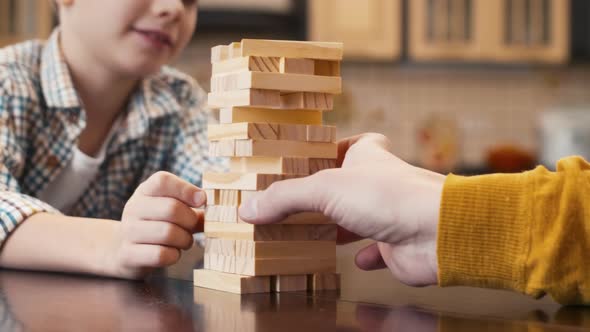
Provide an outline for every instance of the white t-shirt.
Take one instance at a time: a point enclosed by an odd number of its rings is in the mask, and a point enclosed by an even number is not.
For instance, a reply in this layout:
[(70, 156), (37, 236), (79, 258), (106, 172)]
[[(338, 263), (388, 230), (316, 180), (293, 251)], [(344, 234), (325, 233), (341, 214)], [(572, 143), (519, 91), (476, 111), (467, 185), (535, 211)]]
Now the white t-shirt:
[(56, 178), (40, 193), (38, 198), (65, 213), (77, 202), (92, 181), (96, 176), (102, 163), (104, 162), (107, 148), (111, 139), (118, 128), (120, 123), (120, 118), (114, 122), (109, 133), (103, 143), (96, 157), (92, 157), (87, 155), (76, 146), (74, 147), (73, 156), (70, 161)]

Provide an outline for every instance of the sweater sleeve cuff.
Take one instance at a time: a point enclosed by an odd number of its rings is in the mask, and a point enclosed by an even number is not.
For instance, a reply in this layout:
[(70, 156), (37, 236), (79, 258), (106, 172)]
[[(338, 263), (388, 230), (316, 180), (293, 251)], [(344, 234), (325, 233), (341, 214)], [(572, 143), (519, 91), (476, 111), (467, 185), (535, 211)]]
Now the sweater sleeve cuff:
[(6, 191), (0, 191), (0, 246), (2, 246), (4, 242), (11, 232), (22, 222), (37, 213), (46, 212), (61, 214), (58, 210), (47, 204), (33, 197), (16, 192)]
[(439, 221), (437, 245), (438, 269), (438, 284), (443, 287), (456, 285), (524, 291), (525, 267), (530, 235), (530, 210), (529, 175), (523, 172), (522, 174), (498, 174), (468, 177), (449, 175), (444, 186)]

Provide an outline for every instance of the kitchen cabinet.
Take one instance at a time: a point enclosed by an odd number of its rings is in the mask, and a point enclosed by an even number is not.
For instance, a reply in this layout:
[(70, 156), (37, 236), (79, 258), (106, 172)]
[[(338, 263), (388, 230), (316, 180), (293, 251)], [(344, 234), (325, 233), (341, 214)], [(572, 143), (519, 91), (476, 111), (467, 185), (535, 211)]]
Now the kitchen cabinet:
[(0, 47), (28, 39), (37, 38), (46, 38), (50, 33), (53, 26), (53, 9), (50, 1), (46, 0), (0, 0)]
[(516, 63), (535, 63), (560, 64), (569, 61), (570, 15), (570, 0), (412, 0), (408, 2), (409, 16), (409, 57), (414, 60), (421, 61), (459, 60), (485, 62)]
[(309, 0), (308, 5), (308, 28), (310, 40), (335, 41), (344, 43), (344, 52), (346, 59), (394, 60), (400, 57), (402, 45), (402, 0)]

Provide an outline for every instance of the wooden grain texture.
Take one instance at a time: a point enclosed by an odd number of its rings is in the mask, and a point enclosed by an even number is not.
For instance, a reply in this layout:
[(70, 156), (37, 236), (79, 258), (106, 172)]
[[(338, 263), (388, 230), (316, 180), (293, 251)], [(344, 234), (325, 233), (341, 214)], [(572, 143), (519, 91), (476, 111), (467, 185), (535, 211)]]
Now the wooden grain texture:
[(211, 189), (204, 190), (204, 191), (207, 197), (207, 205), (218, 205), (219, 203), (219, 191)]
[(203, 182), (202, 187), (205, 189), (219, 189), (242, 190), (264, 190), (269, 187), (272, 183), (283, 180), (301, 177), (305, 175), (281, 174), (267, 174), (245, 173), (225, 173), (205, 172), (203, 175)]
[(282, 41), (276, 40), (242, 39), (242, 54), (245, 56), (270, 56), (294, 58), (325, 59), (323, 60), (342, 60), (343, 56), (343, 43), (319, 42)]
[(301, 224), (287, 224), (255, 225), (244, 223), (233, 223), (205, 222), (205, 233), (207, 237), (257, 241), (336, 241), (337, 237), (337, 227), (333, 224), (307, 225)]
[(208, 127), (208, 138), (210, 141), (251, 139), (254, 140), (280, 140), (318, 142), (332, 143), (336, 141), (336, 128), (333, 126), (311, 125), (291, 124), (255, 123), (251, 123), (241, 122), (243, 123), (219, 124), (210, 124)]
[(208, 106), (214, 108), (237, 107), (257, 107), (280, 108), (281, 104), (280, 91), (272, 90), (250, 89), (241, 90), (218, 92), (212, 92), (208, 94)]
[(231, 156), (235, 155), (236, 151), (235, 146), (235, 140), (224, 140), (222, 141), (213, 141), (209, 142), (209, 147), (208, 154), (211, 156)]
[(314, 74), (321, 76), (334, 76), (338, 77), (341, 76), (341, 65), (339, 61), (317, 60), (315, 60), (314, 69)]
[(230, 160), (230, 172), (241, 173), (255, 173), (278, 174), (309, 174), (309, 158), (299, 157), (250, 157), (246, 158), (236, 157), (232, 157)]
[(300, 258), (270, 259), (264, 259), (240, 257), (235, 257), (235, 270), (237, 274), (252, 276), (290, 275), (294, 275), (318, 273), (332, 273), (336, 271), (336, 259), (310, 259)]
[(276, 292), (302, 291), (307, 291), (307, 275), (278, 275), (271, 277), (271, 291)]
[(320, 125), (322, 124), (323, 113), (321, 111), (313, 110), (290, 110), (268, 109), (254, 108), (232, 107), (220, 109), (220, 123), (224, 124), (248, 122), (251, 123), (262, 123), (264, 122), (278, 124), (297, 124)]
[(236, 240), (231, 239), (211, 238), (205, 238), (205, 245), (204, 252), (207, 254), (215, 254), (227, 256), (236, 256)]
[(236, 148), (235, 155), (211, 155), (214, 156), (222, 156), (251, 157), (255, 156), (274, 157), (304, 157), (313, 158), (332, 159), (337, 158), (337, 143), (313, 142), (287, 141), (274, 141), (264, 140), (260, 141), (250, 140), (236, 140), (235, 143)]
[[(238, 215), (238, 206), (212, 205), (206, 206), (205, 220), (209, 222), (234, 223), (245, 223)], [(277, 224), (304, 225), (317, 225), (332, 224), (333, 222), (327, 217), (320, 213), (312, 212), (303, 212), (290, 215)], [(247, 199), (249, 193), (254, 193), (257, 191), (240, 191), (240, 195), (244, 195)]]
[(196, 269), (193, 274), (194, 286), (212, 289), (239, 294), (262, 293), (270, 292), (270, 277), (251, 277), (208, 270)]
[(304, 92), (282, 92), (280, 97), (282, 109), (296, 109), (319, 110), (332, 110), (334, 106), (333, 95), (326, 93)]
[(234, 241), (235, 257), (243, 257), (261, 259), (303, 258), (308, 259), (336, 259), (336, 241), (263, 241), (241, 240)]
[(312, 291), (335, 290), (339, 290), (341, 286), (340, 274), (336, 273), (316, 273), (308, 275), (308, 290)]
[(212, 93), (225, 93), (237, 90), (252, 89), (272, 90), (284, 92), (310, 92), (336, 94), (340, 94), (342, 90), (342, 81), (340, 77), (296, 74), (287, 74), (267, 72), (256, 72), (243, 71), (230, 73), (213, 75), (211, 79), (211, 89)]
[(336, 126), (327, 126), (307, 125), (306, 140), (310, 142), (336, 142)]
[(236, 265), (237, 261), (235, 256), (227, 256), (219, 254), (210, 253), (206, 253), (203, 257), (204, 263), (204, 267), (206, 270), (210, 270), (228, 273), (237, 273)]
[(282, 73), (303, 74), (306, 75), (315, 75), (315, 63), (313, 59), (293, 58), (289, 58), (281, 57), (279, 64), (279, 72)]

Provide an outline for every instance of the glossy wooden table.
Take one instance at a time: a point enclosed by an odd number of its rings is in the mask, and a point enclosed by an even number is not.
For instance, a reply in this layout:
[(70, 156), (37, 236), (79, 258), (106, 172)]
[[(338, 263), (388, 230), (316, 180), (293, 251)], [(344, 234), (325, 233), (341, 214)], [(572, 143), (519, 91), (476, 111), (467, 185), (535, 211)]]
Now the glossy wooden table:
[(377, 331), (574, 331), (590, 329), (590, 308), (577, 307), (561, 307), (549, 299), (537, 301), (520, 295), (507, 292), (461, 288), (440, 289), (435, 287), (418, 289), (402, 286), (392, 280), (387, 271), (367, 273), (354, 269), (349, 256), (356, 251), (356, 247), (339, 248), (339, 269), (343, 274), (343, 288), (340, 293), (330, 292), (311, 294), (300, 292), (276, 294), (259, 294), (242, 296), (193, 287), (191, 281), (168, 278), (159, 274), (143, 282), (135, 282), (68, 275), (0, 270), (0, 331), (256, 331), (350, 331), (354, 330)]

